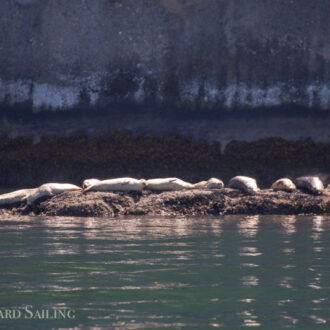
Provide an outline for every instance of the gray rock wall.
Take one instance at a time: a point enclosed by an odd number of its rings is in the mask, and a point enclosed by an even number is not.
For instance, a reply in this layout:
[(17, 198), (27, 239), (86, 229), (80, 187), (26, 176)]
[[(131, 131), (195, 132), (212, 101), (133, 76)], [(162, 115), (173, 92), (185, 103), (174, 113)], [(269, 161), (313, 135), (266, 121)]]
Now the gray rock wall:
[(171, 105), (182, 107), (218, 109), (251, 108), (291, 105), (313, 108), (328, 109), (330, 104), (330, 0), (89, 0), (0, 0), (0, 104), (14, 106), (22, 104), (35, 110), (52, 109), (67, 109), (79, 106), (104, 107), (116, 103)]

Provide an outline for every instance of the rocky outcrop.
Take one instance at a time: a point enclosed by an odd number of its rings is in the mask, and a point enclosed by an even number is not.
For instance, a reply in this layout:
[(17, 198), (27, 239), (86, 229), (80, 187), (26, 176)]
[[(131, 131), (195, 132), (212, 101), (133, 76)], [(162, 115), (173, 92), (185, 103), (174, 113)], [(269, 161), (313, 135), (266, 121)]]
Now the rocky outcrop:
[(208, 108), (212, 109), (246, 107), (252, 108), (294, 105), (328, 109), (330, 104), (330, 25), (329, 21), (330, 9), (328, 0), (313, 1), (309, 0), (244, 0), (240, 1), (224, 0), (66, 0), (1, 0), (0, 5), (0, 103), (5, 106), (23, 104), (33, 110), (52, 109), (64, 109), (76, 107), (107, 107), (112, 103), (131, 104), (153, 104), (163, 106), (167, 104), (187, 108)]
[(254, 195), (246, 195), (235, 189), (225, 188), (213, 190), (188, 190), (172, 192), (152, 193), (147, 191), (130, 193), (92, 192), (85, 193), (79, 192), (66, 192), (42, 201), (31, 206), (21, 205), (8, 209), (0, 209), (1, 214), (32, 215), (57, 216), (102, 217), (107, 217), (147, 215), (177, 216), (182, 215), (193, 216), (235, 214), (317, 214), (330, 213), (330, 191), (325, 191), (323, 195), (316, 196), (297, 191), (292, 193), (280, 192), (275, 192), (271, 190), (263, 190)]
[(0, 135), (0, 190), (4, 188), (9, 192), (21, 188), (34, 188), (46, 182), (70, 182), (80, 186), (85, 179), (93, 177), (101, 179), (121, 177), (152, 178), (178, 177), (186, 181), (194, 183), (213, 177), (221, 178), (226, 184), (235, 175), (243, 175), (255, 178), (261, 188), (268, 188), (277, 179), (282, 177), (296, 178), (307, 174), (320, 177), (325, 184), (330, 184), (330, 143), (316, 143), (310, 139), (302, 139), (298, 141), (290, 141), (278, 138), (265, 139), (254, 142), (233, 141), (225, 147), (219, 143), (202, 140), (196, 140), (179, 135), (159, 136), (152, 134), (134, 134), (130, 132), (121, 132), (113, 131), (105, 136), (90, 137), (84, 134), (77, 134), (64, 137), (55, 137), (43, 136), (38, 144), (28, 137), (13, 139)]

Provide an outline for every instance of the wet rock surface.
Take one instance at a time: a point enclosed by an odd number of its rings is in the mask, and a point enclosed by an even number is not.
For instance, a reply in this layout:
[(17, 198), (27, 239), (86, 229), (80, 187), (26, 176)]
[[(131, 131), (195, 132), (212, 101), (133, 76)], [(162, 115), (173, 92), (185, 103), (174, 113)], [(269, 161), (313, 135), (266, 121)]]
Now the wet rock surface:
[(185, 215), (189, 216), (204, 215), (247, 214), (319, 214), (330, 213), (330, 192), (326, 190), (323, 194), (317, 196), (298, 191), (292, 193), (282, 192), (275, 192), (271, 190), (263, 190), (254, 195), (247, 195), (235, 189), (224, 188), (212, 190), (187, 190), (171, 192), (152, 193), (148, 191), (127, 193), (97, 192), (66, 192), (41, 201), (32, 205), (17, 205), (11, 208), (0, 208), (0, 216), (11, 215), (27, 215), (34, 216), (38, 215), (57, 216), (102, 217), (113, 217), (125, 215), (159, 215), (170, 216)]

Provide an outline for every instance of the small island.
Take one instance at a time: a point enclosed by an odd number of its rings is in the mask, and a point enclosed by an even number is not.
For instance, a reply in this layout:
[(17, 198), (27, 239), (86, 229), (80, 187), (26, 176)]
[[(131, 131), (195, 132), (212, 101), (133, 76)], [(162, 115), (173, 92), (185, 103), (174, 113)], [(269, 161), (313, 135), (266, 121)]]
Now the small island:
[(121, 216), (140, 215), (181, 216), (200, 216), (234, 214), (323, 214), (330, 213), (330, 191), (326, 190), (320, 195), (313, 195), (297, 190), (290, 193), (282, 191), (262, 190), (253, 195), (249, 195), (237, 189), (224, 188), (208, 190), (200, 189), (160, 192), (153, 192), (149, 191), (135, 192), (97, 192), (69, 191), (50, 197), (46, 197), (31, 205), (19, 204), (8, 206), (1, 206), (0, 215), (58, 216), (95, 217), (107, 217), (111, 218)]

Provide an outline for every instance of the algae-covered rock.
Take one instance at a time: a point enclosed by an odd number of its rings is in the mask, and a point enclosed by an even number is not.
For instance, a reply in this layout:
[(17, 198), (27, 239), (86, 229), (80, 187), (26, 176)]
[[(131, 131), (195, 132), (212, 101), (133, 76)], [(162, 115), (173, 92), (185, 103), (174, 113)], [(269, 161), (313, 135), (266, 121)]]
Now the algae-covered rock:
[(183, 215), (190, 216), (237, 214), (318, 214), (330, 213), (330, 193), (325, 193), (321, 195), (314, 195), (305, 193), (298, 190), (291, 193), (282, 191), (262, 190), (253, 196), (236, 189), (224, 188), (212, 190), (200, 190), (196, 189), (155, 193), (150, 191), (113, 193), (109, 192), (95, 192), (83, 193), (79, 191), (65, 192), (29, 206), (25, 206), (9, 209), (0, 209), (0, 215), (3, 210), (9, 214), (63, 216), (111, 217), (133, 215), (164, 215), (179, 216)]

